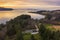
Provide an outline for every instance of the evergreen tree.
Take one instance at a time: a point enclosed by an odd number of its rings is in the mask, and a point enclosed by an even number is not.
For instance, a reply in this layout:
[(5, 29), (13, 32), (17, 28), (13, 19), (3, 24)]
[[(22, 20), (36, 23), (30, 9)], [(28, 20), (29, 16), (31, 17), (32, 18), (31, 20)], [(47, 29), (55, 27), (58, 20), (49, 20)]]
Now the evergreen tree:
[(35, 40), (34, 36), (32, 34), (31, 36), (31, 40)]
[(60, 40), (60, 30), (58, 31), (53, 31), (48, 29), (42, 24), (41, 24), (39, 29), (39, 33), (41, 37), (42, 40)]
[(16, 34), (16, 31), (14, 25), (10, 24), (11, 25), (7, 26), (7, 35), (10, 36), (11, 36)]
[(39, 33), (41, 37), (42, 40), (45, 40), (46, 38), (46, 29), (44, 25), (42, 23), (39, 28)]
[(21, 24), (17, 24), (16, 28), (15, 26), (16, 32), (16, 40), (23, 40), (23, 36), (22, 29), (20, 25)]
[(60, 31), (58, 31), (60, 30), (56, 31), (54, 36), (54, 40), (60, 40)]
[(16, 34), (16, 40), (23, 40), (23, 35), (21, 31), (19, 30)]

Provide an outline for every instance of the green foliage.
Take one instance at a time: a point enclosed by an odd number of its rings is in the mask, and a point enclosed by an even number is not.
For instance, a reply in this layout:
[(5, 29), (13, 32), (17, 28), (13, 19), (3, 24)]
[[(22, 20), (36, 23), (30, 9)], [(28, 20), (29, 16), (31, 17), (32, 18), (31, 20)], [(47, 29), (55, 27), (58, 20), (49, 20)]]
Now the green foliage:
[(39, 28), (39, 32), (42, 36), (43, 32), (44, 34), (46, 29), (45, 27), (42, 23)]
[(49, 20), (52, 18), (52, 14), (51, 16), (50, 14), (45, 17)]
[(13, 20), (18, 20), (18, 21), (22, 19), (22, 20), (25, 19), (31, 19), (31, 16), (29, 15), (22, 15), (17, 17)]
[(40, 35), (42, 40), (46, 40), (45, 39), (46, 31), (45, 33), (46, 29), (45, 26), (42, 24), (41, 24), (39, 29), (39, 33)]
[(54, 36), (54, 40), (60, 40), (60, 31), (59, 30), (54, 33), (55, 35)]
[(5, 25), (4, 24), (0, 24), (0, 30), (3, 30), (1, 29), (5, 27)]
[[(14, 39), (17, 40), (60, 40), (60, 30), (55, 31), (51, 31), (53, 30), (49, 27), (47, 26), (53, 26), (49, 24), (45, 25), (47, 24), (41, 24), (39, 27), (39, 34), (35, 34), (25, 33), (27, 34), (23, 33), (24, 28), (23, 30), (24, 27), (25, 29), (28, 24), (28, 26), (31, 25), (27, 23), (30, 21), (27, 21), (31, 19), (31, 16), (29, 15), (22, 15), (20, 16), (19, 16), (14, 19), (7, 22), (6, 25), (4, 25), (0, 24), (0, 29), (1, 29), (6, 26), (7, 28), (7, 34), (5, 38), (5, 40), (10, 40), (10, 39), (8, 38), (12, 37), (12, 39), (11, 40)], [(37, 19), (36, 22), (37, 23), (39, 24), (39, 21)], [(52, 17), (47, 18), (50, 19)], [(42, 20), (41, 19), (41, 21), (42, 21)]]
[(20, 18), (23, 19), (28, 19), (32, 17), (29, 15), (21, 15)]
[(29, 33), (25, 33), (24, 36), (24, 40), (31, 40), (31, 34)]
[(33, 34), (35, 39), (36, 40), (41, 40), (41, 36), (40, 38), (39, 34)]
[(47, 29), (45, 25), (41, 24), (40, 28), (39, 29), (39, 33), (41, 37), (42, 40), (60, 40), (60, 31), (53, 31), (49, 29)]
[(16, 35), (16, 40), (23, 40), (23, 36), (22, 31), (23, 29), (21, 28), (25, 28), (25, 25), (26, 27), (28, 23), (27, 22), (28, 19), (31, 19), (31, 16), (29, 15), (22, 15), (20, 16), (19, 16), (11, 20), (6, 23), (7, 29), (7, 35), (10, 36)]
[[(9, 25), (7, 28), (7, 34), (8, 36), (12, 36), (12, 35), (16, 34), (16, 31), (13, 25)], [(10, 26), (10, 27), (9, 28), (9, 26)]]
[(16, 40), (23, 40), (23, 35), (21, 31), (19, 30), (16, 34)]
[(31, 40), (35, 40), (34, 36), (32, 34), (31, 36)]
[(8, 36), (6, 36), (4, 40), (10, 40)]
[(24, 40), (34, 40), (32, 39), (37, 40), (41, 40), (39, 34), (35, 34), (25, 33), (24, 36)]

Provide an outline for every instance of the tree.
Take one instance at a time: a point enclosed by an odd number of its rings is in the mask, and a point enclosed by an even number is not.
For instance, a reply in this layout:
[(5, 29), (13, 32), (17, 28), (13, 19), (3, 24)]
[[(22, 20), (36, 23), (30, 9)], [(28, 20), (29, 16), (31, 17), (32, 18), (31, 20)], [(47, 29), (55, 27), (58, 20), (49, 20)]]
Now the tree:
[(32, 34), (31, 36), (31, 40), (35, 40), (34, 36)]
[(0, 30), (3, 30), (1, 29), (5, 27), (5, 25), (4, 24), (0, 24)]
[(31, 19), (31, 16), (29, 15), (21, 15), (17, 17), (13, 20), (17, 20), (26, 19)]
[(4, 40), (9, 40), (9, 37), (7, 35)]
[(21, 15), (20, 18), (24, 19), (28, 19), (32, 17), (29, 15)]
[(58, 31), (60, 30), (56, 31), (54, 36), (54, 40), (60, 40), (60, 31)]
[(60, 40), (60, 31), (53, 31), (48, 29), (42, 24), (41, 24), (39, 29), (39, 33), (41, 37), (42, 40)]
[(49, 20), (52, 18), (52, 15), (49, 14), (45, 17)]
[(23, 36), (22, 29), (20, 25), (21, 24), (16, 24), (15, 28), (16, 32), (16, 40), (23, 40)]
[(45, 40), (46, 38), (46, 29), (44, 25), (42, 23), (39, 28), (39, 33), (41, 37), (42, 40)]
[(16, 33), (15, 26), (11, 24), (7, 26), (7, 35), (10, 36), (17, 34)]
[(16, 40), (23, 40), (23, 35), (21, 31), (19, 29), (16, 34)]

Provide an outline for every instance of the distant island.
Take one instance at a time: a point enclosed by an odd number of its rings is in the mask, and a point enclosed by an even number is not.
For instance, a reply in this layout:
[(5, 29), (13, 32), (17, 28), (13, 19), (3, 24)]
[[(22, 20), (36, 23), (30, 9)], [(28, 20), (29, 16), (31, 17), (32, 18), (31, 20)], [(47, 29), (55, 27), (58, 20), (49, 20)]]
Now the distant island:
[(12, 8), (8, 8), (0, 7), (0, 11), (9, 11), (14, 10)]

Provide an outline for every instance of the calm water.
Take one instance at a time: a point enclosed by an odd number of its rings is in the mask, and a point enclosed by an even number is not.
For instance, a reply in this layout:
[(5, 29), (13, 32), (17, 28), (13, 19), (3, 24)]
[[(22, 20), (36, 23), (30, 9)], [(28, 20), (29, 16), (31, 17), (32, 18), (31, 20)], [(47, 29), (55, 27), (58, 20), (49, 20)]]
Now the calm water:
[(45, 17), (45, 16), (37, 14), (31, 13), (27, 13), (30, 11), (26, 10), (15, 10), (11, 11), (0, 11), (0, 24), (3, 23), (7, 22), (5, 21), (9, 21), (9, 20), (14, 18), (20, 15), (25, 14), (31, 15), (32, 18), (36, 19), (40, 19)]

